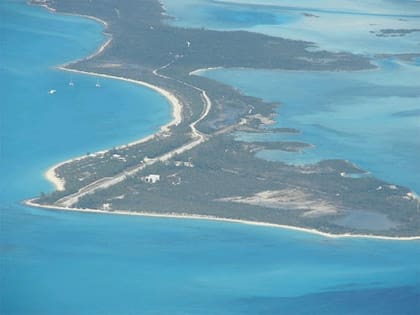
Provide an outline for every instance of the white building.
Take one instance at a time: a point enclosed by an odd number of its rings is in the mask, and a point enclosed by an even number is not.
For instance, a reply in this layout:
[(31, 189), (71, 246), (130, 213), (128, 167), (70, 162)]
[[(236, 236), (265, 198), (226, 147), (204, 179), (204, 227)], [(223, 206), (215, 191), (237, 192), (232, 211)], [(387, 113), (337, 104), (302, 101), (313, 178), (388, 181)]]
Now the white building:
[(154, 174), (150, 174), (150, 175), (142, 177), (141, 180), (146, 183), (150, 183), (153, 184), (159, 181), (160, 181), (160, 175)]

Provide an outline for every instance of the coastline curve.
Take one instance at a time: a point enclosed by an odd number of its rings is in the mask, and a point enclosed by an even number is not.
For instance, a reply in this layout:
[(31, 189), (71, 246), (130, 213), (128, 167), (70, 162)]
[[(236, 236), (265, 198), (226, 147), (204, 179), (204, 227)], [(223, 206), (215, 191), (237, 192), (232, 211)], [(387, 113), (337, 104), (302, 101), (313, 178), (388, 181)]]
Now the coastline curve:
[(411, 236), (401, 237), (385, 236), (365, 234), (353, 234), (349, 233), (341, 234), (335, 234), (324, 232), (314, 229), (293, 226), (273, 223), (253, 221), (237, 219), (226, 218), (207, 215), (191, 214), (187, 213), (183, 214), (175, 213), (161, 213), (145, 211), (137, 211), (115, 210), (111, 211), (105, 210), (82, 208), (53, 206), (49, 205), (41, 205), (35, 202), (36, 198), (32, 199), (26, 200), (23, 203), (29, 206), (39, 208), (46, 210), (63, 211), (109, 215), (120, 215), (137, 216), (163, 218), (180, 219), (203, 220), (225, 222), (250, 225), (265, 227), (278, 228), (308, 233), (335, 239), (349, 238), (372, 239), (398, 241), (416, 241), (420, 240), (420, 236)]

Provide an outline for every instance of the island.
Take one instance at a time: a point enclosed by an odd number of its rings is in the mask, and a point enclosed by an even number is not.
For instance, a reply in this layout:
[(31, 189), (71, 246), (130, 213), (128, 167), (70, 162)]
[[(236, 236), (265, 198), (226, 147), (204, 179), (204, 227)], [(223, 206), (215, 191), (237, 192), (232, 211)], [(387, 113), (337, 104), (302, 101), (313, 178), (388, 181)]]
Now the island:
[(146, 138), (101, 152), (91, 153), (56, 165), (47, 171), (46, 177), (55, 184), (56, 190), (26, 201), (28, 205), (51, 209), (105, 213), (207, 219), (277, 226), (308, 231), (333, 237), (352, 236), (404, 239), (420, 238), (419, 200), (410, 189), (366, 175), (365, 171), (345, 160), (326, 160), (315, 164), (298, 166), (257, 158), (256, 153), (262, 150), (300, 151), (312, 144), (297, 142), (244, 142), (235, 137), (236, 132), (269, 133), (299, 133), (294, 127), (272, 128), (278, 104), (242, 94), (232, 87), (198, 75), (201, 69), (218, 68), (243, 68), (332, 71), (356, 71), (376, 68), (366, 56), (316, 50), (313, 43), (285, 39), (242, 31), (220, 31), (174, 27), (167, 22), (173, 17), (168, 16), (158, 0), (138, 0), (134, 10), (132, 1), (124, 0), (90, 1), (56, 0), (32, 0), (31, 4), (42, 5), (51, 11), (89, 17), (103, 23), (108, 39), (95, 54), (59, 67), (64, 70), (123, 80), (146, 86), (164, 95), (173, 106), (173, 120), (157, 133)]

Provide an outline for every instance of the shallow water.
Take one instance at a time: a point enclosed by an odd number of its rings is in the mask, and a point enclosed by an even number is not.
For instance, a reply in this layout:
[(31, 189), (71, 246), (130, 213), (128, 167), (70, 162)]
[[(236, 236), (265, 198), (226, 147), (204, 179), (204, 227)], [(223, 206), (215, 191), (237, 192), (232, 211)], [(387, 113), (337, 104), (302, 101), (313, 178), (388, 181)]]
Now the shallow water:
[(384, 60), (379, 63), (380, 68), (374, 71), (362, 72), (310, 72), (264, 71), (240, 69), (234, 70), (229, 69), (205, 71), (204, 75), (240, 88), (244, 93), (261, 97), (268, 100), (280, 102), (276, 127), (291, 127), (300, 129), (302, 134), (240, 134), (239, 139), (253, 141), (300, 141), (312, 144), (316, 147), (297, 153), (274, 151), (263, 151), (258, 156), (269, 159), (283, 161), (293, 164), (302, 164), (313, 163), (326, 159), (342, 159), (349, 160), (375, 176), (395, 184), (406, 186), (419, 193), (420, 189), (419, 173), (420, 167), (418, 159), (420, 152), (420, 144), (417, 137), (420, 132), (419, 112), (420, 108), (420, 67), (413, 64), (402, 63), (394, 60)]
[[(0, 5), (0, 37), (7, 43), (1, 51), (1, 121), (0, 266), (0, 314), (280, 314), (346, 314), (416, 314), (420, 291), (418, 258), (420, 254), (419, 241), (405, 242), (353, 239), (329, 239), (319, 236), (285, 230), (218, 222), (147, 218), (60, 212), (29, 208), (20, 204), (21, 200), (52, 188), (42, 177), (42, 172), (50, 165), (63, 159), (124, 143), (151, 133), (170, 119), (170, 109), (165, 99), (152, 91), (123, 82), (101, 79), (101, 89), (95, 88), (96, 77), (72, 75), (54, 70), (54, 65), (89, 54), (104, 40), (100, 25), (85, 19), (51, 14), (39, 8), (26, 6), (23, 2), (2, 1)], [(57, 94), (47, 94), (51, 88), (57, 89)], [(72, 88), (68, 84), (70, 79), (76, 84)]]
[[(162, 0), (167, 12), (176, 19), (167, 21), (171, 24), (184, 27), (204, 28), (220, 30), (245, 30), (280, 37), (306, 41), (315, 43), (319, 49), (323, 49), (335, 51), (348, 51), (373, 55), (380, 54), (414, 53), (419, 51), (420, 33), (420, 2), (409, 0), (399, 1), (385, 0), (363, 1), (290, 1), (278, 0), (266, 1), (244, 0), (237, 1), (233, 0), (222, 1), (208, 0)], [(396, 37), (382, 36), (378, 32), (384, 29), (415, 29), (418, 31)]]
[[(419, 59), (400, 61), (392, 58), (375, 57), (372, 61), (379, 66), (376, 71), (346, 72), (304, 72), (219, 69), (201, 72), (201, 74), (239, 88), (243, 93), (260, 97), (267, 100), (282, 103), (278, 110), (277, 127), (288, 127), (301, 129), (302, 135), (240, 135), (241, 139), (268, 141), (301, 141), (313, 144), (315, 148), (296, 153), (277, 151), (265, 151), (258, 155), (263, 158), (295, 164), (314, 163), (324, 159), (342, 159), (349, 160), (377, 177), (420, 192), (420, 164), (417, 157), (420, 153), (420, 143), (416, 137), (420, 132), (420, 86), (419, 82), (420, 72)], [(352, 53), (381, 54), (420, 53), (420, 3), (415, 1), (392, 1), (384, 0), (362, 1), (298, 1), (300, 2), (275, 0), (262, 2), (249, 0), (209, 1), (180, 0), (176, 1), (163, 1), (169, 13), (177, 18), (169, 23), (189, 27), (202, 27), (227, 30), (240, 29), (294, 39), (311, 41), (320, 49), (347, 51)], [(402, 36), (377, 36), (380, 29), (413, 29), (418, 30)]]

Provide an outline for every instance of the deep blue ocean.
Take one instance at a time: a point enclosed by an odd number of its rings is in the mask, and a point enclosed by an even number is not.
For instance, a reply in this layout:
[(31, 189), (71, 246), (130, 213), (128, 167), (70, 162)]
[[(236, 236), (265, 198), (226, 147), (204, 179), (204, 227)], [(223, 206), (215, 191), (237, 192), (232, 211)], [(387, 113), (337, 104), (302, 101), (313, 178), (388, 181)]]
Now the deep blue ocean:
[[(200, 220), (165, 219), (59, 212), (25, 207), (20, 201), (53, 188), (43, 178), (43, 172), (51, 165), (68, 158), (126, 143), (151, 133), (170, 120), (170, 106), (163, 97), (150, 90), (121, 81), (100, 79), (101, 88), (95, 88), (98, 78), (59, 71), (54, 66), (91, 54), (105, 40), (100, 24), (84, 18), (53, 14), (41, 8), (26, 5), (24, 1), (0, 1), (0, 8), (0, 249), (0, 314), (212, 314), (419, 314), (420, 284), (420, 241), (401, 242), (360, 239), (332, 239), (310, 234), (279, 229)], [(47, 93), (52, 89), (57, 90), (55, 94)]]

